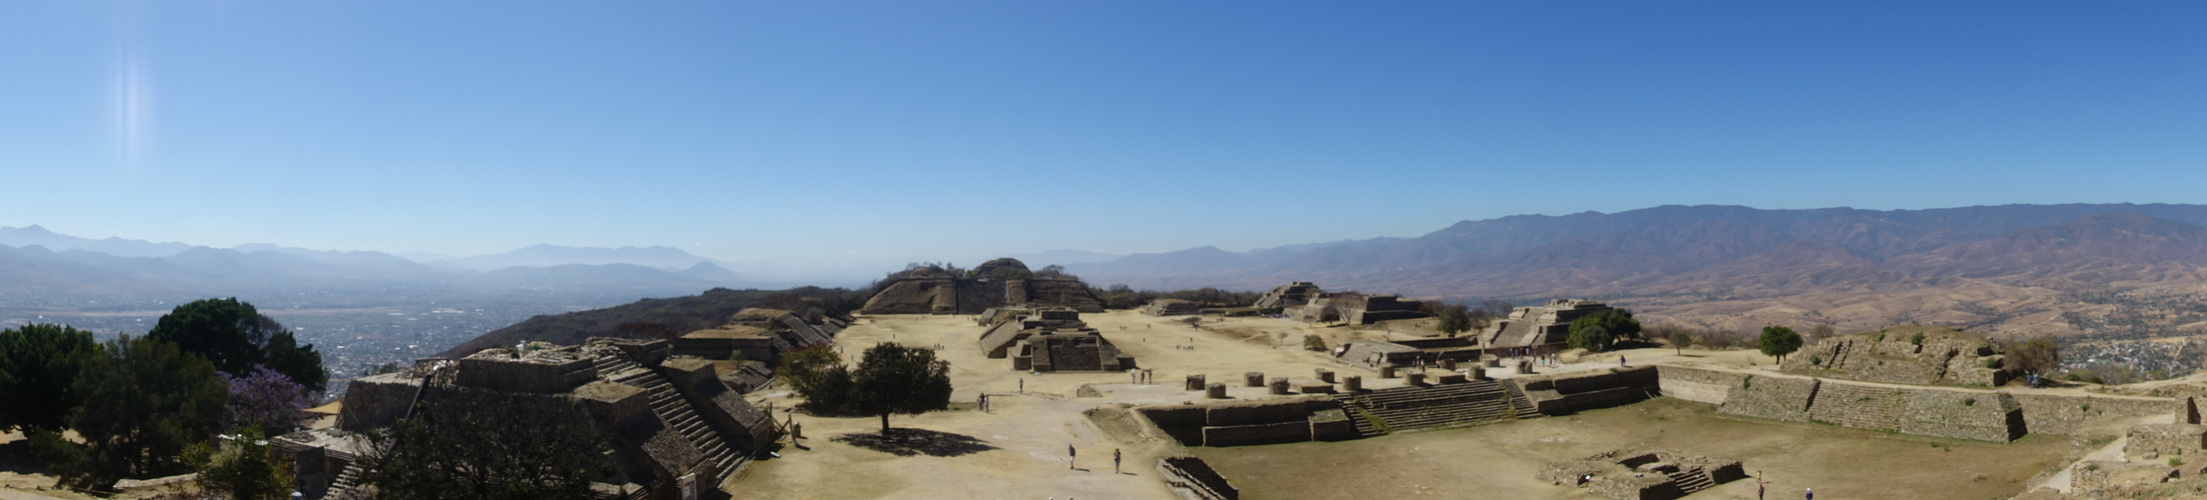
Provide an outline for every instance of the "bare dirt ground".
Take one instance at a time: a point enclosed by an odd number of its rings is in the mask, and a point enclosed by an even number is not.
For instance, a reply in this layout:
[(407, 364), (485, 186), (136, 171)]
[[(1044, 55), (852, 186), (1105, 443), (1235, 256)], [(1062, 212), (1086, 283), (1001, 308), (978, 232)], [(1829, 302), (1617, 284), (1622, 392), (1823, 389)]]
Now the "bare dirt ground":
[[(741, 498), (1172, 498), (1155, 469), (1156, 460), (1177, 452), (1175, 443), (1143, 440), (1115, 410), (1123, 404), (1167, 404), (1201, 399), (1201, 393), (1181, 390), (1185, 375), (1204, 373), (1209, 381), (1230, 383), (1230, 396), (1242, 398), (1266, 397), (1264, 388), (1238, 387), (1243, 372), (1310, 379), (1317, 367), (1366, 376), (1366, 387), (1399, 386), (1401, 379), (1379, 380), (1375, 373), (1334, 363), (1328, 355), (1301, 350), (1302, 335), (1315, 333), (1343, 339), (1368, 333), (1339, 327), (1327, 328), (1268, 318), (1211, 319), (1198, 329), (1170, 319), (1119, 311), (1081, 317), (1153, 374), (1154, 384), (1135, 384), (1125, 372), (1066, 372), (1039, 374), (1010, 370), (1010, 359), (987, 359), (976, 345), (983, 330), (970, 316), (867, 316), (837, 336), (847, 360), (854, 360), (866, 348), (884, 342), (943, 347), (936, 354), (951, 363), (954, 410), (891, 418), (893, 428), (932, 431), (903, 445), (880, 445), (878, 418), (795, 417), (805, 435), (801, 447), (782, 448), (780, 458), (755, 463), (723, 487)], [(768, 390), (749, 395), (753, 401), (774, 406), (778, 418), (789, 419), (788, 408), (801, 401), (784, 391)], [(1110, 458), (1114, 447), (1124, 452), (1123, 473), (1113, 474)], [(992, 395), (992, 411), (976, 411), (975, 400), (983, 391)], [(1077, 471), (1067, 467), (1066, 446), (1078, 449)], [(1102, 397), (1074, 397), (1083, 384), (1096, 389)], [(1290, 334), (1277, 348), (1281, 332)], [(1086, 413), (1104, 407), (1094, 418)]]
[[(1484, 498), (1583, 499), (1599, 497), (1578, 489), (1552, 485), (1534, 478), (1541, 464), (1641, 444), (1740, 460), (1750, 474), (1763, 473), (1772, 498), (1801, 498), (1804, 488), (1814, 488), (1821, 498), (1904, 498), (2005, 499), (2021, 493), (2030, 477), (2058, 465), (2074, 448), (2066, 436), (2031, 435), (2012, 443), (1985, 443), (1899, 435), (1821, 425), (1744, 420), (1716, 415), (1710, 405), (1663, 398), (1628, 406), (1504, 424), (1385, 436), (1342, 442), (1194, 449), (1251, 499), (1320, 498)], [(1700, 492), (1687, 498), (1755, 498), (1756, 481), (1752, 477)]]
[[(899, 432), (884, 440), (878, 418), (795, 417), (807, 438), (774, 459), (754, 463), (723, 487), (741, 498), (1172, 498), (1155, 471), (1156, 459), (1186, 451), (1175, 443), (1142, 438), (1122, 407), (1201, 400), (1201, 394), (1182, 390), (1183, 376), (1196, 373), (1229, 385), (1233, 398), (1267, 398), (1263, 388), (1239, 387), (1243, 371), (1308, 379), (1317, 367), (1365, 377), (1366, 388), (1399, 386), (1402, 379), (1380, 379), (1370, 370), (1335, 363), (1328, 354), (1301, 350), (1302, 335), (1322, 335), (1331, 343), (1360, 338), (1400, 338), (1425, 326), (1412, 321), (1354, 329), (1265, 318), (1210, 319), (1194, 329), (1177, 320), (1119, 311), (1082, 317), (1154, 374), (1153, 384), (1133, 384), (1128, 373), (1072, 372), (1038, 374), (1010, 370), (1009, 359), (986, 359), (975, 345), (982, 330), (969, 316), (866, 316), (837, 337), (847, 359), (880, 342), (942, 347), (936, 354), (951, 363), (954, 410), (891, 418)], [(2028, 481), (2079, 451), (2067, 436), (2032, 436), (2006, 445), (1906, 436), (1828, 426), (1742, 419), (1715, 415), (1714, 407), (1666, 398), (1630, 406), (1491, 426), (1395, 435), (1345, 442), (1195, 449), (1252, 498), (1594, 498), (1580, 490), (1541, 483), (1533, 475), (1541, 464), (1641, 443), (1736, 459), (1770, 477), (1771, 498), (1799, 498), (1800, 488), (1815, 487), (1833, 498), (2006, 498), (2021, 492)], [(1628, 365), (1671, 363), (1741, 371), (1775, 371), (1774, 359), (1752, 351), (1645, 348), (1582, 356), (1566, 352), (1559, 365), (1536, 366), (1537, 374), (1615, 368), (1621, 355)], [(797, 400), (785, 391), (767, 390), (749, 395), (784, 420)], [(1753, 498), (1753, 480), (1726, 484), (1690, 498)], [(1109, 461), (1113, 447), (1125, 453), (1124, 473), (1114, 474)], [(993, 411), (975, 410), (975, 397), (992, 394)], [(1068, 469), (1066, 446), (1078, 447), (1078, 469)], [(1100, 397), (1075, 397), (1082, 386), (1094, 388)], [(1488, 373), (1500, 379), (1519, 376), (1506, 368)]]

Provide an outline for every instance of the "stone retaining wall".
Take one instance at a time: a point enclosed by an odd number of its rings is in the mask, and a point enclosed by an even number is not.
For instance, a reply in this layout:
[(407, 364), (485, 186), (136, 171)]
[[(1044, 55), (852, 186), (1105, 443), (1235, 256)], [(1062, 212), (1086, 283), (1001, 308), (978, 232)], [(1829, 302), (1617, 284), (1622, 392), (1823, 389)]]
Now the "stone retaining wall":
[(1231, 446), (1271, 444), (1312, 441), (1311, 424), (1306, 420), (1289, 422), (1264, 424), (1229, 426), (1207, 426), (1202, 429), (1204, 446)]
[(2014, 399), (2020, 404), (2026, 428), (2033, 433), (2058, 434), (2071, 434), (2078, 431), (2088, 420), (2106, 417), (2132, 417), (2167, 414), (2181, 410), (2181, 400), (2153, 398), (2080, 396), (2044, 394), (2013, 394)]
[(1187, 446), (1228, 446), (1308, 441), (1315, 439), (1346, 439), (1355, 435), (1354, 424), (1348, 420), (1338, 401), (1326, 396), (1307, 396), (1197, 405), (1162, 405), (1137, 407), (1133, 410), (1160, 431)]
[(1187, 490), (1200, 500), (1238, 500), (1239, 496), (1238, 490), (1200, 458), (1191, 456), (1185, 457), (1172, 457), (1160, 459), (1158, 467), (1160, 471), (1166, 478), (1166, 483), (1174, 487)]
[(457, 384), (467, 386), (505, 391), (547, 394), (567, 392), (597, 378), (596, 370), (591, 360), (581, 359), (558, 361), (489, 359), (472, 357), (460, 359)]
[(1819, 389), (1820, 381), (1812, 379), (1742, 375), (1738, 384), (1731, 387), (1719, 409), (1719, 413), (1789, 421), (1805, 421), (1809, 419), (1808, 410)]
[(395, 423), (399, 417), (405, 414), (422, 387), (423, 378), (407, 377), (405, 372), (362, 377), (354, 380), (348, 385), (340, 411), (338, 427), (350, 431), (356, 431), (387, 427)]
[(1730, 372), (1671, 366), (1658, 366), (1660, 394), (1675, 398), (1716, 405), (1724, 405), (1731, 390), (1741, 386), (1742, 379), (1748, 375)]
[(2126, 432), (2125, 455), (2139, 455), (2149, 453), (2156, 453), (2160, 456), (2177, 457), (2189, 452), (2194, 454), (2207, 448), (2207, 426), (2195, 424), (2145, 424), (2133, 426)]

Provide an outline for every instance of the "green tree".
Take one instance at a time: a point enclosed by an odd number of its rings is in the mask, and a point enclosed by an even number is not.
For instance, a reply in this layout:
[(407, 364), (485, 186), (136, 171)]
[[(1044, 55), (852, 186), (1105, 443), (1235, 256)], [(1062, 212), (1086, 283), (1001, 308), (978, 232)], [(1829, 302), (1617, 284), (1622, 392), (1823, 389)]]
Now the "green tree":
[(1303, 339), (1303, 345), (1305, 349), (1311, 351), (1324, 352), (1328, 350), (1327, 342), (1322, 336), (1316, 335), (1305, 335)]
[(1668, 336), (1669, 341), (1678, 354), (1682, 354), (1682, 350), (1693, 345), (1695, 340), (1694, 335), (1684, 328), (1679, 328), (1671, 331)]
[(868, 349), (856, 369), (851, 371), (852, 386), (851, 403), (861, 413), (880, 416), (884, 434), (889, 430), (889, 416), (893, 413), (914, 415), (926, 412), (947, 409), (952, 387), (948, 374), (949, 363), (935, 358), (932, 350), (906, 347), (892, 342), (880, 344)]
[(1802, 337), (1792, 329), (1782, 326), (1767, 326), (1762, 329), (1760, 340), (1760, 350), (1763, 354), (1776, 357), (1781, 364), (1787, 355), (1796, 351), (1803, 345), (1804, 341)]
[(1452, 337), (1460, 333), (1471, 330), (1473, 326), (1468, 307), (1461, 304), (1451, 304), (1440, 307), (1436, 328), (1443, 333)]
[(324, 370), (322, 357), (311, 344), (299, 344), (294, 334), (273, 319), (261, 314), (249, 303), (230, 298), (201, 300), (181, 305), (162, 317), (147, 337), (175, 343), (184, 350), (204, 357), (220, 371), (234, 375), (245, 375), (256, 365), (268, 366), (314, 392), (325, 391), (328, 375)]
[(843, 364), (839, 356), (829, 346), (814, 346), (787, 352), (780, 359), (781, 364), (774, 374), (798, 394), (805, 397), (814, 410), (827, 413), (846, 411), (851, 381), (848, 370)]
[(604, 455), (610, 449), (584, 410), (572, 400), (553, 396), (465, 390), (427, 393), (413, 416), (382, 432), (371, 433), (371, 450), (362, 457), (364, 473), (360, 482), (375, 486), (378, 498), (403, 500), (462, 498), (495, 500), (574, 499), (597, 499), (589, 484), (616, 472)]
[(103, 353), (91, 333), (64, 326), (45, 324), (30, 324), (19, 328), (0, 331), (0, 431), (11, 429), (61, 431), (69, 412), (81, 404), (73, 386), (84, 367), (94, 362)]
[(1615, 336), (1598, 324), (1583, 324), (1575, 322), (1569, 327), (1567, 340), (1569, 347), (1584, 349), (1590, 352), (1598, 352), (1606, 350), (1614, 343)]
[(1642, 326), (1634, 317), (1630, 311), (1623, 309), (1607, 309), (1585, 315), (1573, 321), (1573, 325), (1578, 325), (1581, 321), (1598, 325), (1615, 337), (1636, 337), (1642, 332)]
[(2015, 367), (2018, 373), (2048, 375), (2057, 372), (2061, 365), (2060, 345), (2050, 336), (2041, 335), (2018, 342), (2012, 343), (2002, 346), (2009, 365)]
[(271, 448), (259, 428), (248, 426), (237, 435), (228, 437), (216, 448), (203, 443), (194, 444), (187, 453), (187, 460), (199, 474), (198, 485), (204, 490), (221, 494), (227, 498), (242, 500), (279, 500), (287, 498), (295, 485), (288, 468), (273, 456)]
[(214, 435), (220, 429), (226, 413), (227, 389), (210, 362), (171, 343), (150, 338), (125, 335), (105, 344), (102, 355), (89, 364), (73, 385), (84, 406), (72, 412), (67, 426), (78, 433), (83, 444), (71, 443), (52, 431), (33, 434), (33, 447), (39, 450), (66, 484), (81, 488), (105, 488), (122, 477), (160, 477), (189, 470), (181, 458), (186, 447)]
[(1585, 315), (1573, 320), (1568, 328), (1568, 345), (1575, 348), (1580, 348), (1595, 352), (1607, 350), (1620, 337), (1637, 336), (1641, 330), (1641, 325), (1633, 318), (1631, 313), (1623, 309), (1608, 309)]

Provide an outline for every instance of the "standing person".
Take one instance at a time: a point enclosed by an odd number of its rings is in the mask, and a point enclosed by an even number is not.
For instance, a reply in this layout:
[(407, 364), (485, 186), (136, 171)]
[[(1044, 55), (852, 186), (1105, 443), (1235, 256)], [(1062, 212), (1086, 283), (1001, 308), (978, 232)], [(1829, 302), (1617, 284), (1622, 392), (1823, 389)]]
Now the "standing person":
[(1072, 444), (1068, 444), (1068, 460), (1069, 470), (1078, 470), (1075, 466), (1077, 458), (1077, 451)]
[(1813, 488), (1806, 489), (1806, 493), (1805, 500), (1814, 500)]
[(1019, 391), (1022, 395), (1024, 392), (1024, 380), (1022, 377), (1019, 381)]
[(1114, 450), (1114, 473), (1120, 473), (1120, 466), (1122, 458), (1120, 449), (1116, 448)]

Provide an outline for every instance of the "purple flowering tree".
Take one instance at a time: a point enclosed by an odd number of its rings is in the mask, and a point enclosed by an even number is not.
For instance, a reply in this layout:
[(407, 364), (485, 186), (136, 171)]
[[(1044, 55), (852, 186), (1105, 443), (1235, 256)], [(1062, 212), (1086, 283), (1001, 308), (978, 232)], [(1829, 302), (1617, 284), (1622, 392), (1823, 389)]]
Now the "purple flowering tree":
[(235, 429), (257, 424), (266, 436), (275, 436), (292, 432), (300, 420), (300, 412), (308, 403), (306, 390), (287, 376), (265, 366), (256, 365), (242, 377), (217, 372), (228, 384), (230, 396), (228, 403), (229, 426)]

